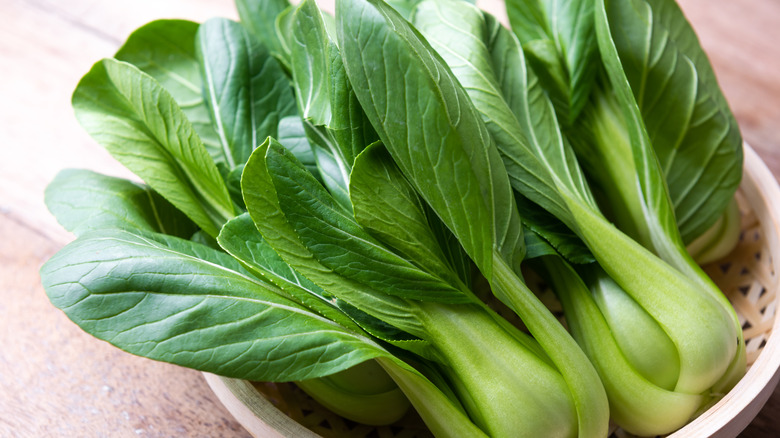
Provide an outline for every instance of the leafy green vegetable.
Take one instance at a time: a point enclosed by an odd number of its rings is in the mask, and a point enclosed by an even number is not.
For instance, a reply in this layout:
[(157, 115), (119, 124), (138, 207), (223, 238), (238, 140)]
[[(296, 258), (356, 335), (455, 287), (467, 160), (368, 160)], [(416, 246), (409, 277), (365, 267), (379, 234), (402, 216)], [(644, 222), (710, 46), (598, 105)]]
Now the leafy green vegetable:
[(529, 62), (536, 67), (550, 95), (562, 124), (568, 126), (577, 118), (586, 104), (598, 69), (594, 61), (598, 58), (593, 19), (593, 2), (588, 0), (506, 0), (506, 7), (512, 30), (518, 37), (529, 57)]
[(351, 175), (349, 190), (356, 222), (369, 233), (421, 268), (432, 273), (452, 285), (459, 285), (470, 277), (466, 273), (468, 264), (468, 260), (460, 247), (452, 249), (452, 253), (445, 253), (450, 247), (444, 243), (440, 244), (431, 222), (438, 223), (437, 218), (427, 211), (425, 204), (404, 177), (391, 158), (382, 144), (378, 142), (368, 147), (357, 159)]
[[(527, 426), (530, 434), (553, 427), (565, 434), (571, 427), (571, 421), (563, 421), (572, 414), (568, 394), (560, 376), (550, 364), (518, 340), (519, 333), (510, 332), (468, 294), (450, 286), (438, 295), (400, 294), (396, 287), (388, 288), (383, 271), (392, 264), (366, 265), (358, 272), (342, 269), (360, 262), (364, 250), (375, 252), (383, 247), (369, 237), (355, 224), (344, 224), (348, 220), (323, 190), (317, 189), (312, 177), (305, 177), (303, 167), (277, 144), (270, 142), (266, 151), (258, 149), (248, 164), (243, 178), (252, 177), (254, 181), (246, 180), (244, 188), (250, 213), (263, 234), (271, 232), (270, 242), (287, 262), (333, 294), (375, 317), (383, 319), (429, 342), (433, 357), (446, 363), (446, 373), (455, 383), (456, 392), (469, 395), (463, 402), (477, 424), (489, 434), (514, 435), (521, 425)], [(253, 193), (274, 193), (278, 199), (276, 221), (284, 221), (285, 225), (269, 224), (269, 206), (251, 201)], [(546, 414), (519, 418), (501, 413), (488, 403), (497, 393), (513, 411), (538, 411)], [(395, 276), (402, 281), (418, 281), (431, 275), (408, 265)], [(328, 234), (335, 231), (352, 237), (340, 240), (354, 252), (339, 250), (328, 245)], [(406, 321), (388, 318), (390, 298)], [(290, 252), (292, 240), (301, 249), (311, 254), (313, 260)], [(328, 263), (327, 257), (332, 253), (344, 259), (337, 265)], [(351, 282), (363, 283), (359, 294), (352, 289)], [(286, 242), (273, 237), (285, 228)], [(484, 358), (476, 357), (473, 350), (478, 344)], [(310, 276), (317, 265), (327, 269)], [(539, 403), (538, 394), (547, 394), (544, 403)], [(343, 221), (339, 228), (333, 227), (333, 220)], [(373, 277), (369, 283), (364, 276), (370, 273)], [(312, 235), (322, 236), (313, 240)]]
[(291, 5), (288, 0), (236, 0), (235, 4), (242, 24), (246, 26), (263, 45), (276, 57), (282, 62), (284, 62), (284, 51), (280, 37), (276, 30), (275, 24), (277, 17)]
[(351, 332), (285, 297), (278, 288), (254, 278), (232, 257), (204, 246), (176, 238), (152, 233), (106, 230), (86, 234), (67, 246), (45, 264), (41, 271), (47, 293), (53, 304), (63, 309), (71, 319), (93, 335), (133, 353), (227, 376), (258, 380), (289, 381), (328, 375), (382, 354), (383, 350), (366, 336)]
[[(673, 387), (678, 375), (666, 373), (675, 371), (677, 354), (673, 345), (651, 317), (607, 277), (598, 276), (608, 284), (594, 290), (594, 296), (573, 269), (556, 256), (547, 256), (543, 262), (548, 276), (563, 304), (567, 323), (573, 334), (597, 369), (610, 399), (610, 413), (613, 420), (628, 432), (642, 436), (653, 436), (661, 430), (672, 431), (684, 425), (708, 401), (707, 394), (689, 393), (668, 389), (669, 382)], [(645, 361), (660, 357), (662, 365)], [(652, 353), (637, 351), (643, 347), (649, 347)], [(640, 353), (639, 358), (628, 356), (633, 352)], [(603, 299), (605, 293), (613, 296)]]
[(212, 156), (216, 157), (222, 154), (218, 136), (212, 125), (208, 107), (202, 94), (203, 84), (200, 65), (196, 52), (196, 35), (199, 27), (198, 23), (182, 20), (157, 20), (143, 26), (132, 33), (114, 56), (114, 58), (134, 65), (157, 80), (175, 99)]
[(223, 180), (202, 142), (172, 96), (153, 79), (130, 64), (110, 59), (105, 59), (95, 64), (88, 74), (83, 77), (73, 95), (73, 106), (79, 122), (95, 140), (106, 148), (114, 157), (185, 214), (209, 235), (216, 236), (221, 225), (236, 213)]
[(60, 172), (45, 190), (45, 201), (48, 208), (64, 228), (78, 236), (93, 230), (108, 229), (142, 230), (156, 232), (184, 238), (190, 238), (198, 228), (189, 219), (158, 194), (145, 185), (119, 178), (103, 175), (92, 171), (71, 169)]
[(611, 32), (622, 36), (613, 40), (626, 78), (630, 84), (648, 134), (666, 179), (683, 241), (689, 242), (713, 224), (729, 203), (741, 178), (742, 166), (742, 141), (736, 121), (724, 99), (708, 61), (687, 21), (675, 2), (667, 1), (608, 2), (607, 11)]
[(213, 18), (200, 25), (197, 36), (197, 53), (199, 57), (207, 102), (222, 149), (220, 160), (225, 162), (230, 170), (246, 162), (253, 149), (270, 136), (277, 136), (279, 120), (295, 113), (293, 94), (288, 80), (281, 67), (266, 48), (238, 23), (225, 19)]
[[(137, 183), (88, 171), (64, 170), (46, 190), (46, 204), (62, 225), (77, 237), (40, 269), (49, 299), (86, 331), (134, 354), (236, 378), (296, 382), (316, 399), (346, 417), (369, 424), (388, 424), (403, 416), (411, 402), (436, 437), (607, 436), (609, 417), (629, 432), (648, 435), (670, 433), (735, 384), (744, 372), (744, 345), (735, 312), (686, 251), (685, 243), (704, 258), (721, 254), (735, 228), (733, 191), (740, 178), (740, 134), (692, 29), (672, 0), (536, 0), (507, 2), (512, 31), (469, 2), (445, 0), (338, 0), (336, 16), (323, 12), (313, 0), (294, 5), (285, 0), (237, 0), (240, 23), (217, 17), (200, 24), (182, 20), (157, 20), (135, 31), (113, 58), (100, 61), (83, 77), (72, 97), (77, 118), (92, 137), (145, 182)], [(562, 325), (523, 280), (531, 269), (547, 280), (563, 305), (567, 325)], [(700, 167), (690, 156), (706, 158)]]
[[(488, 131), (466, 93), (432, 49), (395, 11), (382, 3), (345, 0), (336, 4), (340, 47), (350, 79), (367, 115), (399, 167), (415, 188), (458, 239), (482, 273), (491, 283), (497, 296), (510, 303), (562, 374), (575, 402), (580, 433), (584, 436), (597, 436), (605, 433), (607, 405), (598, 378), (581, 352), (550, 314), (517, 277), (516, 270), (523, 253), (521, 228), (505, 169)], [(394, 75), (393, 71), (404, 71), (404, 76)], [(454, 181), (447, 175), (459, 175)], [(421, 121), (417, 114), (426, 115)]]
[[(709, 284), (694, 277), (689, 279), (618, 231), (602, 216), (592, 197), (570, 148), (545, 97), (522, 99), (534, 95), (535, 81), (522, 78), (534, 78), (526, 70), (513, 70), (520, 79), (513, 79), (501, 67), (507, 65), (522, 65), (522, 52), (517, 42), (510, 39), (488, 39), (489, 47), (482, 39), (486, 21), (477, 10), (467, 14), (467, 7), (456, 2), (427, 0), (419, 4), (413, 17), (415, 25), (429, 38), (467, 91), (494, 138), (505, 162), (514, 188), (552, 213), (571, 228), (585, 243), (595, 258), (616, 282), (660, 324), (676, 346), (681, 364), (675, 387), (678, 391), (696, 394), (708, 389), (730, 374), (732, 367), (743, 355), (737, 342), (739, 327), (732, 318), (733, 312), (719, 293), (713, 293)], [(666, 229), (677, 230), (672, 211), (663, 207), (664, 180), (659, 172), (640, 174), (648, 196), (645, 201), (654, 205), (659, 218), (666, 218)], [(525, 95), (514, 88), (512, 109), (499, 92), (498, 76), (504, 84), (511, 81), (527, 90)], [(489, 50), (498, 50), (503, 56), (513, 55), (521, 60), (496, 62), (500, 76), (495, 73)], [(645, 169), (653, 163), (652, 149), (644, 148), (644, 161), (635, 166)], [(522, 124), (531, 114), (542, 122)], [(461, 42), (454, 51), (453, 40)]]

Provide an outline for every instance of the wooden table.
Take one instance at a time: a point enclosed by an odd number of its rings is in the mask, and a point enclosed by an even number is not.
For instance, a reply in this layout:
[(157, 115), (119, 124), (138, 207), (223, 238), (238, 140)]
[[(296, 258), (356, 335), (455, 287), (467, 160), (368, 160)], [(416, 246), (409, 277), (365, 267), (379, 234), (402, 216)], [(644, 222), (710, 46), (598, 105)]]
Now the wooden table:
[[(43, 262), (71, 239), (45, 210), (42, 198), (44, 187), (62, 167), (85, 167), (124, 177), (129, 175), (82, 131), (73, 117), (68, 99), (76, 83), (96, 60), (111, 55), (133, 29), (156, 18), (186, 18), (200, 21), (214, 15), (236, 17), (231, 1), (223, 0), (137, 0), (130, 2), (87, 0), (0, 0), (0, 227), (0, 436), (120, 436), (149, 437), (176, 436), (248, 436), (221, 406), (197, 372), (128, 355), (83, 333), (46, 299), (37, 272)], [(680, 0), (708, 52), (747, 141), (757, 150), (776, 176), (780, 175), (780, 21), (780, 3), (776, 0)], [(780, 391), (776, 391), (761, 413), (742, 435), (748, 437), (780, 437)]]

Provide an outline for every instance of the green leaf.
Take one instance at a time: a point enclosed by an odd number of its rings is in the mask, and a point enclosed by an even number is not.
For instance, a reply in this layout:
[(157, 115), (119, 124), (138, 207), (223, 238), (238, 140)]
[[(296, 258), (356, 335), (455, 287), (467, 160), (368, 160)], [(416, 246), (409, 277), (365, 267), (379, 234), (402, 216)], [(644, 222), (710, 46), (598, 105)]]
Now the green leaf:
[(293, 299), (310, 309), (345, 327), (358, 331), (364, 329), (374, 336), (389, 342), (414, 340), (409, 335), (365, 313), (332, 295), (315, 284), (289, 266), (261, 236), (248, 212), (228, 222), (223, 228), (218, 238), (221, 247), (241, 262), (257, 275), (277, 286)]
[(100, 61), (83, 77), (74, 93), (72, 102), (77, 119), (89, 134), (121, 163), (141, 178), (152, 188), (189, 217), (208, 234), (216, 236), (220, 226), (235, 214), (234, 207), (221, 176), (202, 142), (172, 96), (151, 77), (130, 64), (110, 59)]
[(443, 252), (436, 235), (429, 224), (428, 213), (422, 200), (397, 167), (381, 143), (375, 143), (361, 153), (355, 162), (350, 180), (350, 193), (356, 222), (372, 235), (418, 266), (455, 286), (462, 284), (458, 276), (449, 264), (448, 258)]
[[(515, 115), (533, 153), (554, 176), (547, 176), (556, 182), (556, 189), (562, 192), (564, 196), (575, 199), (597, 209), (596, 204), (590, 192), (589, 185), (567, 140), (563, 135), (551, 102), (537, 75), (529, 68), (518, 40), (492, 16), (485, 14), (485, 21), (488, 31), (485, 43), (489, 52), (493, 71), (507, 104)], [(549, 195), (532, 197), (540, 205), (549, 211), (556, 212), (543, 198)], [(530, 194), (529, 190), (521, 190), (521, 187), (533, 182), (512, 181), (515, 189)], [(521, 159), (519, 155), (504, 157), (510, 162)], [(561, 212), (557, 216), (564, 219), (568, 214)], [(507, 165), (507, 169), (514, 169), (514, 165)]]
[(409, 21), (417, 4), (419, 4), (421, 0), (388, 0), (386, 3), (392, 7), (403, 17)]
[(425, 334), (425, 330), (415, 315), (411, 312), (407, 300), (373, 292), (365, 286), (357, 282), (338, 275), (320, 263), (303, 243), (281, 210), (280, 202), (272, 179), (266, 166), (266, 153), (271, 143), (281, 147), (275, 140), (269, 139), (254, 152), (247, 164), (242, 179), (242, 189), (249, 214), (263, 237), (280, 256), (294, 269), (325, 290), (381, 320), (418, 337)]
[(247, 161), (252, 151), (269, 136), (277, 136), (278, 121), (283, 117), (295, 114), (294, 100), (289, 82), (280, 65), (267, 49), (239, 24), (228, 19), (212, 18), (200, 26), (197, 38), (197, 52), (201, 63), (204, 82), (204, 90), (216, 132), (219, 137), (223, 152), (221, 158), (231, 169)]
[[(602, 1), (597, 6), (597, 28), (601, 53), (617, 107), (613, 112), (617, 113), (616, 118), (622, 116), (623, 125), (628, 134), (628, 144), (620, 149), (608, 150), (606, 145), (600, 146), (605, 149), (600, 154), (622, 156), (626, 162), (623, 167), (628, 167), (631, 171), (625, 173), (625, 179), (616, 179), (620, 184), (636, 188), (634, 196), (626, 201), (628, 205), (639, 204), (634, 209), (636, 222), (640, 223), (639, 235), (634, 237), (657, 252), (656, 247), (665, 243), (657, 240), (669, 237), (673, 245), (682, 246), (673, 209), (664, 177), (629, 82), (623, 69), (609, 23), (611, 21)], [(606, 99), (612, 98), (608, 94)], [(641, 231), (643, 227), (648, 231)]]
[(339, 3), (337, 17), (340, 46), (347, 73), (364, 111), (397, 164), (415, 188), (459, 240), (468, 254), (486, 276), (490, 277), (493, 248), (498, 248), (510, 263), (519, 266), (523, 251), (520, 226), (506, 172), (489, 134), (465, 92), (441, 60), (416, 30), (394, 10), (382, 2), (345, 1)]
[[(716, 286), (696, 264), (685, 249), (677, 224), (665, 179), (643, 120), (641, 111), (622, 64), (611, 22), (614, 18), (615, 8), (620, 11), (620, 6), (608, 5), (599, 0), (596, 7), (596, 27), (600, 50), (612, 88), (615, 94), (614, 100), (619, 104), (628, 138), (630, 152), (611, 153), (616, 157), (627, 156), (632, 162), (636, 175), (616, 184), (635, 187), (639, 193), (628, 201), (636, 205), (634, 223), (638, 224), (640, 243), (653, 250), (661, 258), (692, 280), (700, 288), (693, 293), (708, 295), (719, 304), (709, 303), (707, 311), (714, 313), (709, 322), (717, 320), (715, 308), (719, 305), (721, 314), (728, 313), (731, 318), (732, 330), (732, 339), (737, 338), (736, 353), (730, 356), (731, 363), (737, 366), (744, 360), (744, 345), (741, 332), (741, 325), (733, 308)], [(697, 362), (704, 354), (700, 353), (697, 359), (687, 355), (692, 352), (679, 344), (689, 341), (675, 338), (667, 326), (667, 331), (680, 349), (682, 369), (678, 388), (693, 385), (700, 385), (699, 381), (708, 372), (702, 371), (691, 371), (693, 367), (707, 364)], [(709, 366), (716, 365), (723, 366), (726, 358), (711, 361)], [(722, 342), (724, 350), (731, 351), (731, 343)], [(689, 306), (694, 298), (678, 291), (679, 296), (687, 296)], [(705, 312), (703, 304), (699, 309), (697, 317)], [(725, 337), (728, 332), (724, 327), (718, 327)], [(649, 309), (636, 296), (632, 295), (644, 308)], [(659, 321), (665, 316), (651, 313)], [(664, 65), (664, 60), (660, 59), (657, 64)], [(611, 276), (617, 280), (616, 274), (610, 272)], [(630, 293), (630, 288), (620, 284)], [(631, 14), (643, 9), (638, 7)], [(708, 344), (708, 348), (715, 348), (713, 344)], [(702, 344), (690, 348), (701, 348)], [(691, 386), (698, 389), (702, 386)]]
[(299, 116), (295, 115), (282, 118), (279, 122), (277, 140), (288, 149), (313, 174), (318, 175), (317, 166), (312, 147), (307, 138), (304, 125)]
[(710, 227), (721, 215), (732, 198), (741, 178), (742, 170), (742, 140), (738, 126), (718, 86), (712, 69), (687, 20), (674, 2), (633, 0), (629, 2), (608, 2), (607, 12), (616, 50), (647, 129), (649, 139), (656, 153), (667, 182), (677, 221), (683, 240), (687, 243)]
[(523, 44), (534, 41), (551, 39), (551, 27), (548, 19), (549, 15), (549, 6), (552, 2), (544, 0), (507, 0), (505, 3), (508, 17), (512, 30)]
[[(593, 263), (595, 259), (587, 247), (578, 236), (550, 213), (540, 208), (522, 196), (517, 195), (518, 210), (522, 218), (525, 228), (533, 230), (531, 234), (539, 236), (558, 253), (570, 263), (577, 264)], [(533, 258), (549, 254), (546, 250), (538, 251), (540, 247), (536, 246), (536, 254), (531, 253), (530, 247), (525, 259)], [(525, 238), (526, 246), (529, 247), (529, 233), (525, 232)], [(536, 241), (531, 237), (534, 245), (538, 245)]]
[(341, 155), (350, 168), (354, 163), (356, 157), (369, 145), (378, 140), (378, 136), (366, 116), (348, 79), (340, 53), (334, 47), (330, 50), (331, 60), (329, 68), (330, 74), (330, 87), (329, 92), (331, 108), (331, 119), (328, 125), (328, 131), (341, 152)]
[[(564, 143), (552, 108), (532, 73), (526, 68), (521, 48), (517, 40), (494, 19), (487, 20), (479, 9), (452, 0), (427, 0), (418, 5), (414, 18), (415, 25), (425, 34), (466, 90), (493, 138), (504, 162), (513, 188), (573, 226), (566, 204), (566, 196), (589, 201), (586, 184), (572, 153)], [(502, 95), (506, 89), (512, 105)], [(486, 27), (488, 37), (483, 41)]]
[(279, 58), (283, 58), (284, 51), (278, 34), (275, 28), (275, 22), (277, 18), (291, 3), (287, 0), (236, 0), (235, 3), (241, 23), (249, 30), (251, 31), (261, 44), (268, 48), (271, 54)]
[(293, 75), (299, 112), (304, 119), (311, 119), (314, 125), (328, 125), (331, 118), (331, 106), (328, 91), (330, 80), (330, 57), (329, 46), (334, 44), (330, 39), (326, 30), (320, 9), (313, 0), (305, 0), (295, 10), (291, 24), (291, 33), (288, 41), (291, 53)]
[(290, 40), (293, 29), (295, 11), (297, 6), (291, 4), (279, 13), (274, 22), (274, 28), (279, 38), (280, 45), (282, 49), (282, 56), (279, 58), (285, 61), (282, 62), (291, 74), (291, 51)]
[[(366, 146), (352, 146), (351, 141), (351, 133), (342, 131), (350, 129), (350, 107), (337, 107), (332, 104), (349, 105), (348, 84), (342, 83), (347, 80), (339, 76), (340, 55), (337, 46), (328, 33), (323, 15), (314, 0), (308, 0), (301, 3), (295, 12), (291, 21), (291, 33), (289, 39), (293, 76), (299, 111), (303, 118), (306, 133), (313, 150), (320, 174), (326, 186), (347, 212), (351, 210), (348, 193), (349, 175), (354, 157), (353, 149)], [(347, 97), (331, 96), (332, 92), (347, 93)], [(333, 116), (333, 110), (337, 111), (336, 121)], [(333, 121), (336, 131), (330, 130)], [(337, 69), (334, 76), (332, 68)]]
[(116, 59), (130, 63), (134, 65), (157, 80), (175, 99), (210, 153), (214, 158), (222, 154), (218, 136), (212, 125), (209, 110), (202, 94), (203, 84), (200, 65), (195, 48), (196, 35), (199, 27), (198, 23), (182, 20), (158, 20), (147, 24), (134, 31), (115, 55)]
[(303, 124), (309, 144), (311, 145), (318, 175), (331, 194), (345, 211), (351, 211), (351, 205), (349, 199), (348, 188), (351, 163), (347, 163), (333, 137), (325, 125), (313, 125), (310, 119), (304, 119)]
[[(497, 296), (510, 302), (553, 361), (573, 402), (565, 412), (573, 415), (560, 425), (578, 424), (583, 436), (602, 436), (607, 432), (608, 410), (607, 400), (596, 374), (581, 351), (558, 322), (518, 277), (518, 265), (522, 255), (522, 231), (506, 171), (490, 135), (467, 92), (453, 75), (448, 67), (417, 31), (388, 6), (378, 1), (341, 0), (336, 4), (340, 45), (349, 77), (363, 107), (383, 142), (406, 177), (452, 231), (492, 285)], [(487, 417), (476, 417), (491, 425), (496, 418), (482, 412)], [(456, 13), (467, 9), (467, 4), (454, 2)], [(529, 157), (536, 159), (528, 149), (523, 149)], [(421, 3), (415, 13), (415, 20), (420, 13)], [(473, 241), (474, 236), (480, 236), (481, 242)], [(494, 242), (487, 249), (484, 241)], [(506, 114), (514, 118), (511, 111), (501, 111)]]
[(348, 330), (314, 313), (281, 295), (278, 289), (251, 276), (230, 256), (192, 242), (152, 233), (135, 234), (124, 231), (111, 230), (84, 235), (51, 258), (41, 270), (43, 284), (51, 301), (87, 332), (131, 353), (212, 373), (252, 380), (278, 381), (299, 380), (332, 374), (372, 358), (388, 355), (383, 349), (366, 337)]
[(598, 50), (594, 28), (593, 7), (593, 0), (554, 0), (552, 7), (556, 14), (550, 18), (552, 34), (561, 54), (569, 74), (569, 91), (570, 97), (568, 118), (563, 119), (565, 124), (570, 124), (576, 119), (589, 98), (599, 68), (598, 59)]
[(308, 174), (300, 163), (288, 152), (277, 144), (271, 143), (265, 162), (275, 186), (283, 213), (298, 235), (302, 242), (322, 264), (342, 276), (359, 282), (378, 292), (414, 300), (428, 300), (446, 302), (467, 302), (471, 300), (470, 296), (439, 279), (415, 267), (411, 263), (391, 252), (372, 237), (338, 207), (334, 200), (312, 175)]
[(78, 236), (92, 230), (107, 229), (143, 230), (156, 232), (184, 238), (190, 238), (197, 228), (184, 214), (147, 186), (124, 179), (103, 175), (92, 171), (71, 169), (61, 171), (47, 187), (45, 193), (45, 201), (48, 208), (64, 228)]
[(546, 71), (565, 72), (565, 83), (561, 75), (549, 76), (542, 76), (545, 80), (544, 85), (553, 96), (561, 123), (567, 126), (574, 122), (586, 104), (592, 90), (599, 67), (597, 43), (595, 37), (592, 0), (508, 0), (506, 4), (508, 16), (512, 29), (524, 46), (528, 45), (534, 55), (535, 66), (547, 65)]

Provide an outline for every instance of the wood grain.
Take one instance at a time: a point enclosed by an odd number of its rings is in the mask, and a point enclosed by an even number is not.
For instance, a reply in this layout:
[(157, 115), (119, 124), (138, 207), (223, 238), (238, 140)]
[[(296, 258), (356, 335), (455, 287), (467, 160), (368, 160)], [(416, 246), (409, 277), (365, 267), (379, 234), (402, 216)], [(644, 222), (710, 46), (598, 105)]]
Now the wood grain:
[[(112, 55), (127, 35), (138, 26), (157, 18), (185, 18), (201, 21), (212, 16), (236, 17), (230, 0), (138, 0), (131, 2), (87, 0), (0, 0), (0, 177), (0, 339), (0, 436), (149, 436), (212, 436), (241, 437), (247, 434), (220, 405), (197, 372), (128, 355), (79, 331), (64, 315), (50, 305), (41, 287), (37, 269), (70, 238), (44, 209), (43, 189), (59, 170), (68, 167), (90, 168), (113, 175), (130, 175), (88, 137), (77, 124), (70, 108), (70, 95), (80, 77), (100, 58)], [(777, 178), (780, 173), (780, 82), (780, 3), (775, 0), (680, 0), (681, 5), (697, 31), (748, 142), (757, 150)], [(746, 437), (780, 437), (780, 392), (776, 391), (761, 413), (742, 434)]]

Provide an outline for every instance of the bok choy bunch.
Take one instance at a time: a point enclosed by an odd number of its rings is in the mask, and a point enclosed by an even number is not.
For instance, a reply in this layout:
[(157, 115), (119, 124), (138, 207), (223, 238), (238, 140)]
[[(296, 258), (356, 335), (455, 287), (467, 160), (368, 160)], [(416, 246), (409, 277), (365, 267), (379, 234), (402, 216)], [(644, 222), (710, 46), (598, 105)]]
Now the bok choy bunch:
[[(685, 354), (703, 354), (694, 347), (687, 353), (675, 336), (693, 336), (684, 325), (676, 329), (658, 317), (652, 305), (636, 294), (623, 275), (602, 260), (593, 243), (583, 238), (602, 268), (586, 268), (583, 275), (604, 317), (589, 312), (591, 323), (571, 328), (598, 368), (611, 399), (613, 415), (623, 427), (641, 434), (663, 434), (676, 428), (701, 407), (691, 395), (703, 397), (705, 406), (728, 390), (744, 372), (744, 348), (740, 324), (729, 304), (689, 255), (684, 246), (721, 217), (734, 218), (733, 195), (741, 176), (741, 140), (737, 126), (692, 30), (674, 1), (583, 1), (556, 8), (553, 2), (506, 2), (511, 24), (545, 93), (551, 98), (562, 133), (560, 141), (574, 150), (595, 190), (598, 205), (622, 230), (688, 279), (693, 288), (670, 291), (676, 296), (705, 300), (718, 317), (691, 320), (697, 311), (695, 307), (677, 306), (670, 311), (700, 329), (716, 323), (724, 331), (720, 348), (711, 343), (712, 351), (730, 349), (722, 358), (709, 357), (713, 372), (709, 388), (685, 384)], [(592, 347), (606, 332), (596, 333), (598, 326), (608, 326), (619, 346), (638, 385), (632, 386), (616, 372), (606, 370), (606, 350)], [(590, 304), (569, 300), (567, 315), (595, 308)], [(675, 416), (659, 415), (658, 421), (649, 420), (646, 413), (651, 409), (668, 408)], [(662, 371), (668, 363), (682, 366), (671, 381)], [(560, 295), (572, 293), (574, 282), (559, 286)], [(644, 398), (631, 391), (650, 381)], [(648, 329), (646, 312), (658, 327)], [(537, 124), (535, 139), (545, 137)], [(646, 351), (644, 359), (630, 351)], [(730, 315), (732, 329), (723, 318)], [(582, 235), (576, 226), (570, 226), (575, 233)], [(643, 335), (655, 331), (660, 337)], [(645, 402), (658, 397), (651, 405)]]
[[(581, 239), (601, 268), (588, 268), (586, 278), (601, 302), (612, 332), (622, 343), (627, 369), (635, 371), (634, 381), (605, 369), (599, 370), (613, 404), (613, 416), (627, 430), (642, 434), (663, 434), (675, 429), (734, 384), (744, 372), (744, 346), (739, 322), (728, 301), (686, 252), (663, 175), (673, 176), (678, 189), (680, 225), (686, 233), (699, 232), (717, 219), (733, 196), (741, 171), (741, 141), (735, 124), (700, 48), (693, 42), (679, 41), (683, 48), (678, 50), (658, 28), (647, 32), (663, 41), (655, 43), (649, 56), (630, 46), (650, 39), (633, 35), (644, 30), (640, 25), (647, 22), (690, 38), (692, 33), (673, 2), (658, 2), (643, 9), (641, 2), (610, 2), (609, 12), (622, 27), (614, 40), (601, 17), (607, 17), (604, 3), (583, 1), (563, 6), (538, 2), (510, 2), (510, 16), (532, 55), (527, 70), (524, 50), (517, 38), (478, 8), (452, 0), (422, 0), (408, 14), (409, 19), (439, 53), (468, 92), (500, 151), (515, 190), (558, 218)], [(657, 108), (660, 97), (645, 106), (663, 114), (650, 118), (655, 135), (652, 144), (637, 111), (623, 68), (609, 49), (617, 45), (625, 48), (624, 58), (660, 64), (658, 50), (679, 58), (678, 68), (698, 67), (702, 74), (682, 76), (667, 65), (648, 65), (641, 91), (651, 96), (650, 81), (664, 82), (658, 92), (673, 93), (675, 88), (693, 89), (692, 100), (677, 111), (688, 115), (674, 125), (657, 118), (669, 116), (669, 111)], [(575, 272), (553, 258), (546, 267), (557, 282), (560, 296), (585, 285)], [(694, 172), (699, 177), (682, 180), (680, 167), (693, 165), (683, 154), (703, 154), (714, 157)], [(634, 209), (639, 225), (613, 227), (601, 209), (611, 213)], [(648, 323), (626, 324), (629, 314), (650, 322), (656, 337), (642, 337)], [(657, 165), (656, 150), (663, 150), (669, 167), (665, 175)], [(718, 200), (695, 218), (692, 209), (709, 199)], [(627, 20), (632, 10), (657, 14), (652, 18)], [(635, 193), (624, 199), (599, 196), (606, 191)], [(567, 315), (579, 310), (580, 301), (565, 300)], [(616, 110), (603, 114), (603, 99), (610, 99)], [(663, 129), (677, 129), (677, 143), (667, 144), (672, 134)], [(586, 181), (602, 182), (594, 196)], [(618, 84), (605, 90), (596, 88), (597, 81)], [(585, 349), (593, 359), (608, 350)], [(581, 171), (576, 160), (584, 159), (590, 174)], [(587, 332), (602, 339), (607, 332)], [(502, 298), (515, 308), (511, 295)], [(665, 99), (662, 105), (674, 105), (676, 101)], [(610, 317), (619, 313), (624, 317), (619, 320)], [(614, 293), (598, 293), (605, 287)], [(693, 193), (704, 196), (692, 201)], [(586, 328), (596, 327), (595, 319)]]
[[(412, 405), (436, 437), (605, 437), (610, 418), (634, 434), (658, 434), (677, 429), (739, 378), (744, 367), (740, 327), (727, 301), (694, 263), (683, 246), (717, 220), (727, 202), (714, 206), (704, 219), (689, 219), (696, 202), (677, 208), (676, 193), (694, 196), (714, 177), (707, 167), (687, 191), (672, 187), (681, 171), (645, 165), (660, 157), (661, 127), (638, 116), (627, 69), (609, 48), (630, 46), (608, 27), (619, 6), (582, 0), (561, 8), (542, 2), (509, 2), (514, 33), (474, 5), (457, 0), (337, 0), (335, 15), (321, 11), (313, 0), (237, 0), (240, 23), (216, 17), (201, 24), (179, 20), (155, 21), (135, 31), (113, 58), (99, 61), (81, 80), (72, 96), (76, 117), (92, 137), (142, 180), (142, 184), (82, 170), (64, 170), (46, 190), (47, 207), (77, 238), (45, 263), (40, 273), (50, 300), (87, 332), (133, 354), (230, 377), (296, 383), (318, 401), (349, 419), (370, 424), (392, 424)], [(695, 138), (692, 149), (711, 144), (694, 119), (709, 114), (698, 105), (709, 98), (720, 110), (728, 140), (736, 138), (723, 99), (703, 85), (695, 88), (689, 124), (678, 128), (679, 138)], [(523, 274), (530, 267), (546, 278), (564, 306), (567, 325), (562, 324), (526, 284)], [(588, 147), (629, 167), (605, 163), (606, 176), (593, 177), (598, 164), (582, 154)], [(605, 185), (635, 184), (631, 197), (609, 195)], [(730, 174), (717, 196), (729, 199), (738, 176)], [(484, 279), (501, 306), (474, 291)], [(650, 216), (638, 225), (630, 213), (638, 204)], [(506, 305), (523, 323), (515, 325), (499, 315)], [(623, 134), (600, 138), (601, 125)], [(704, 60), (689, 54), (695, 72)], [(599, 103), (606, 98), (613, 112), (605, 114)], [(712, 154), (721, 157), (730, 146), (719, 145)], [(558, 29), (553, 23), (577, 23), (572, 29)], [(712, 84), (710, 69), (698, 82)], [(681, 51), (692, 54), (698, 46), (687, 44)]]

